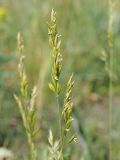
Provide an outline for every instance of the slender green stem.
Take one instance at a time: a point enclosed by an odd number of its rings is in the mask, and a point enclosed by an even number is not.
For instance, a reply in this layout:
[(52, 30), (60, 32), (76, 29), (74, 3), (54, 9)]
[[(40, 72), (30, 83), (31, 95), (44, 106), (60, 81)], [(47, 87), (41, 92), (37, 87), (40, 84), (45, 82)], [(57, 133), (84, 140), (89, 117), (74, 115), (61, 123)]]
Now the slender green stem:
[(32, 159), (37, 160), (37, 154), (35, 146), (32, 138), (31, 134), (27, 132), (28, 142), (30, 149), (30, 156), (31, 160), (34, 160)]
[(109, 139), (110, 137), (109, 144), (109, 159), (112, 160), (112, 141), (111, 137), (112, 127), (112, 121), (113, 117), (112, 113), (113, 99), (112, 101), (113, 95), (112, 91), (113, 93), (112, 75), (113, 65), (112, 59), (113, 55), (113, 54), (111, 51), (110, 56), (110, 70), (109, 85), (109, 135), (110, 133)]
[(61, 113), (59, 101), (59, 96), (56, 96), (57, 105), (58, 111), (58, 115), (59, 119), (58, 117), (59, 128), (60, 138), (60, 140), (62, 135), (61, 134), (61, 126), (62, 128), (61, 123)]
[(59, 125), (59, 131), (60, 135), (61, 149), (62, 155), (61, 160), (63, 160), (63, 138), (62, 127), (62, 123), (61, 112), (59, 99), (59, 95), (57, 95), (56, 98), (58, 111), (58, 115), (59, 119), (58, 117)]
[(108, 34), (108, 42), (110, 59), (109, 60), (109, 160), (112, 160), (112, 137), (111, 139), (112, 126), (113, 112), (112, 114), (113, 99), (112, 101), (113, 95), (113, 57), (114, 59), (113, 54), (113, 14), (112, 16), (113, 8), (113, 1), (111, 0), (109, 0), (109, 19)]

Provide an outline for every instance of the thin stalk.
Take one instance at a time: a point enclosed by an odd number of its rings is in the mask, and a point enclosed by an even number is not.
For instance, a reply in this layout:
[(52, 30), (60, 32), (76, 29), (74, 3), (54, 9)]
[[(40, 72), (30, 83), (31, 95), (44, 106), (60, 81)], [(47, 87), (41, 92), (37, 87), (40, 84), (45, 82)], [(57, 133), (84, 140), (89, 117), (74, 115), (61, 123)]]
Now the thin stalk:
[(113, 8), (113, 1), (111, 0), (109, 0), (109, 19), (108, 34), (108, 38), (109, 54), (109, 58), (110, 56), (109, 63), (109, 160), (112, 160), (112, 140), (111, 138), (112, 126), (113, 112), (112, 114), (113, 99), (112, 101), (113, 97), (113, 14), (112, 16)]
[(112, 78), (113, 64), (112, 60), (113, 58), (112, 59), (113, 55), (112, 50), (110, 53), (110, 70), (109, 85), (109, 136), (110, 134), (109, 139), (110, 137), (109, 144), (109, 159), (112, 160), (112, 139), (111, 139), (112, 125), (113, 113), (112, 113), (113, 99), (112, 101), (113, 95), (113, 83)]
[(32, 137), (30, 133), (27, 133), (28, 141), (28, 142), (30, 149), (30, 156), (31, 160), (34, 160), (32, 159), (37, 160), (37, 154), (34, 143), (32, 139)]
[(60, 139), (61, 145), (61, 149), (62, 155), (61, 153), (62, 157), (61, 156), (62, 159), (60, 160), (63, 160), (63, 138), (62, 127), (62, 123), (61, 112), (59, 99), (59, 95), (57, 95), (56, 98), (58, 111), (58, 115), (59, 127)]

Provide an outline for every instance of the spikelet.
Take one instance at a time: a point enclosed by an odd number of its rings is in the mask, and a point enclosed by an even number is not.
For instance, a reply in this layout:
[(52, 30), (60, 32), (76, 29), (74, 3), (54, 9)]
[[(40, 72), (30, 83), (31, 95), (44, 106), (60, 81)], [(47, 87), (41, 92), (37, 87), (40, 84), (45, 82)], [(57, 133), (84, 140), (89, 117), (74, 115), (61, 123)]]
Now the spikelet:
[(49, 130), (49, 137), (48, 138), (49, 146), (48, 150), (49, 148), (49, 153), (48, 157), (50, 157), (47, 159), (52, 160), (60, 160), (61, 156), (60, 147), (59, 149), (60, 145), (60, 142), (58, 141), (54, 141), (53, 134), (51, 130)]
[(14, 97), (18, 106), (22, 118), (23, 124), (25, 128), (28, 140), (28, 142), (30, 149), (30, 156), (31, 160), (37, 160), (37, 153), (33, 138), (39, 133), (39, 129), (36, 129), (35, 125), (36, 123), (36, 112), (35, 103), (35, 99), (37, 95), (37, 90), (36, 86), (34, 87), (30, 98), (28, 96), (28, 83), (27, 76), (25, 72), (24, 63), (25, 56), (23, 54), (24, 48), (23, 39), (20, 33), (19, 32), (17, 37), (18, 43), (18, 50), (20, 58), (18, 66), (18, 70), (20, 79), (20, 88), (21, 98), (14, 94)]
[(53, 60), (52, 70), (51, 77), (52, 81), (51, 79), (51, 83), (49, 83), (49, 87), (56, 95), (60, 95), (59, 94), (61, 90), (61, 87), (59, 83), (59, 78), (61, 73), (62, 65), (62, 56), (60, 52), (61, 38), (59, 37), (61, 37), (57, 32), (56, 17), (56, 11), (55, 13), (53, 9), (51, 13), (51, 18), (50, 23), (46, 23), (48, 24), (48, 28), (49, 42), (52, 54)]
[(71, 96), (72, 90), (74, 83), (73, 79), (73, 75), (71, 75), (68, 81), (67, 86), (66, 93), (64, 101), (64, 108), (62, 113), (64, 117), (65, 124), (64, 133), (66, 134), (70, 129), (71, 124), (72, 120), (71, 113), (72, 115), (73, 104), (71, 100)]

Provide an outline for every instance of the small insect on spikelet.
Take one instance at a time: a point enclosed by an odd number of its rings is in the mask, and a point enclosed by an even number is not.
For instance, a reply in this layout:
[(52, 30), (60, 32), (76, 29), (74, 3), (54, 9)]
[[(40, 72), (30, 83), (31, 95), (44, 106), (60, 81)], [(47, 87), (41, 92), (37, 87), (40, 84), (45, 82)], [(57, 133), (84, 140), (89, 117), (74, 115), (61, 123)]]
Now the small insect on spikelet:
[(33, 160), (37, 160), (37, 152), (34, 141), (34, 137), (39, 133), (39, 129), (36, 130), (35, 123), (36, 125), (36, 112), (35, 103), (35, 99), (37, 95), (37, 90), (36, 86), (34, 87), (30, 97), (28, 95), (28, 83), (27, 76), (25, 72), (24, 66), (24, 62), (25, 56), (23, 54), (24, 47), (23, 43), (23, 39), (19, 33), (17, 38), (18, 42), (18, 50), (20, 58), (18, 66), (18, 70), (19, 74), (21, 87), (20, 86), (21, 98), (14, 94), (14, 97), (18, 106), (22, 118), (23, 124), (25, 128), (28, 140), (28, 142), (30, 149), (30, 159)]
[[(51, 149), (49, 147), (50, 154), (49, 158), (52, 157), (50, 160), (54, 160), (54, 149), (57, 148), (57, 152), (58, 152), (60, 157), (55, 160), (64, 160), (65, 158), (65, 152), (64, 154), (67, 145), (73, 141), (75, 141), (75, 136), (68, 137), (68, 132), (70, 131), (72, 119), (71, 117), (72, 113), (73, 104), (71, 100), (71, 96), (72, 90), (74, 84), (73, 80), (73, 76), (72, 74), (67, 84), (67, 86), (65, 98), (63, 103), (64, 103), (63, 107), (60, 107), (59, 97), (62, 90), (62, 88), (59, 80), (60, 80), (61, 71), (62, 67), (62, 56), (60, 51), (61, 41), (61, 37), (58, 33), (57, 31), (56, 16), (56, 11), (55, 13), (53, 9), (51, 12), (51, 16), (50, 23), (48, 23), (48, 27), (49, 43), (51, 51), (52, 59), (53, 61), (51, 75), (51, 83), (49, 83), (49, 88), (55, 93), (57, 104), (58, 109), (59, 125), (59, 130), (60, 136), (58, 141), (56, 141), (60, 143), (54, 143), (52, 140), (52, 144), (49, 137), (49, 142)], [(54, 136), (49, 136), (52, 137)], [(55, 145), (56, 144), (58, 145)]]

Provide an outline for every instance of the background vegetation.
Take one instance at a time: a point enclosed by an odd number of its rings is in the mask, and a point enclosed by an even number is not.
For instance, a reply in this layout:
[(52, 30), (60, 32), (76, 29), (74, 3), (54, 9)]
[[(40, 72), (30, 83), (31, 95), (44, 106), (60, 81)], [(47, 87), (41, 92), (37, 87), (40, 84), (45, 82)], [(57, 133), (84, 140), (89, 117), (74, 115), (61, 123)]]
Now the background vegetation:
[[(51, 58), (48, 40), (47, 27), (46, 22), (48, 21), (51, 10), (53, 7), (57, 12), (57, 17), (58, 29), (62, 36), (62, 43), (61, 50), (63, 57), (63, 67), (61, 83), (65, 86), (65, 80), (70, 76), (69, 74), (73, 70), (75, 83), (73, 92), (74, 108), (73, 114), (74, 118), (73, 129), (77, 137), (77, 141), (69, 150), (72, 156), (71, 160), (78, 160), (83, 156), (90, 160), (105, 160), (109, 159), (109, 114), (108, 99), (109, 77), (105, 69), (105, 65), (103, 58), (104, 52), (107, 57), (107, 61), (109, 61), (109, 49), (107, 37), (109, 18), (109, 6), (107, 0), (73, 0), (58, 0), (60, 1), (48, 0), (1, 0), (0, 3), (0, 146), (5, 146), (12, 150), (17, 155), (17, 159), (25, 158), (27, 156), (28, 150), (26, 137), (20, 114), (13, 97), (13, 93), (19, 93), (19, 80), (17, 70), (18, 59), (17, 50), (17, 43), (16, 36), (19, 31), (21, 32), (24, 38), (26, 59), (25, 63), (29, 81), (30, 87), (37, 83), (38, 93), (36, 104), (37, 108), (37, 124), (40, 128), (40, 133), (36, 140), (39, 152), (43, 160), (47, 150), (48, 141), (47, 141), (49, 127), (53, 130), (55, 136), (57, 137), (56, 114), (57, 110), (55, 100), (53, 95), (47, 87), (51, 77)], [(112, 153), (115, 160), (119, 160), (120, 154), (120, 127), (119, 123), (120, 117), (120, 106), (119, 108), (120, 100), (119, 98), (120, 94), (120, 57), (120, 43), (119, 45), (120, 37), (120, 4), (119, 0), (116, 0), (115, 8), (113, 14), (114, 20), (113, 31), (114, 35), (113, 60), (113, 115), (111, 136), (112, 138)], [(61, 99), (64, 97), (61, 94)]]

